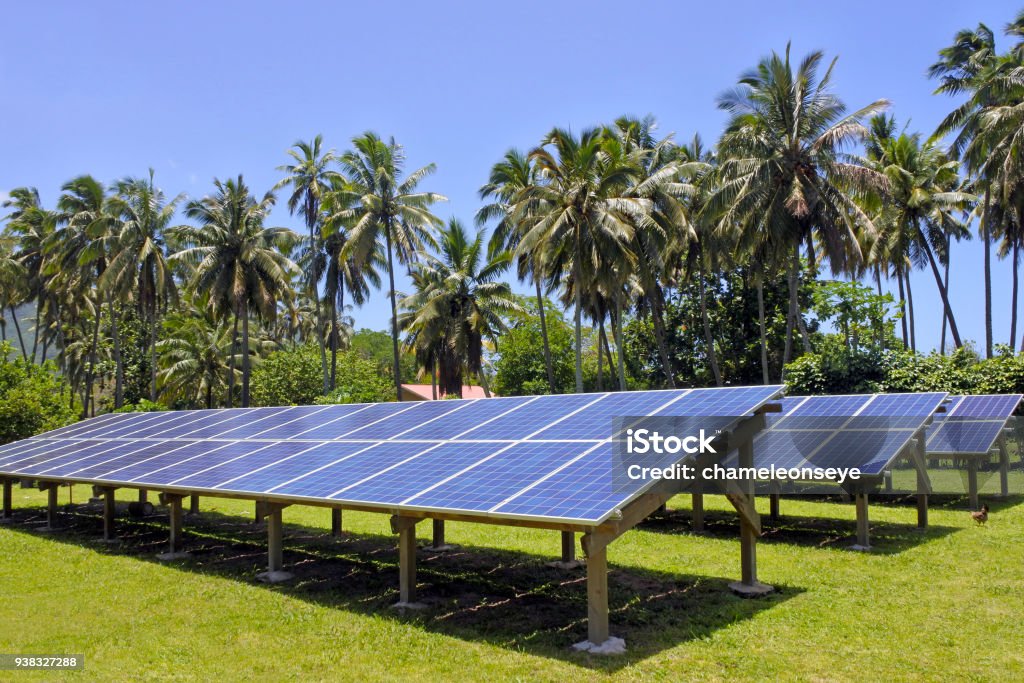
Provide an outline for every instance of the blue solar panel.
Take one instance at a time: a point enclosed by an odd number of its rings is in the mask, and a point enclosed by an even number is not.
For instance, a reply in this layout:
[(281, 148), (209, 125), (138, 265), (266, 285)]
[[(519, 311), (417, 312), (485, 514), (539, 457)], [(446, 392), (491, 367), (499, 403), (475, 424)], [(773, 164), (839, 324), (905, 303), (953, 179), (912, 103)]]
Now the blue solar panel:
[(977, 395), (960, 397), (959, 403), (949, 411), (949, 415), (953, 415), (964, 418), (969, 417), (985, 419), (1006, 420), (1010, 418), (1023, 398), (1021, 394), (1009, 394), (1005, 395)]
[(512, 446), (501, 442), (482, 442), (476, 443), (444, 444), (429, 452), (430, 467), (424, 467), (422, 462), (417, 458), (381, 473), (362, 483), (335, 494), (332, 498), (354, 501), (373, 502), (397, 504), (435, 485), (469, 467), (481, 463), (485, 458)]
[(611, 394), (602, 400), (535, 434), (531, 439), (548, 440), (599, 440), (614, 437), (613, 421), (615, 418), (653, 415), (673, 401), (684, 400), (685, 395), (677, 391), (647, 391), (645, 392), (626, 392)]
[(413, 409), (394, 414), (385, 419), (369, 424), (364, 427), (356, 429), (344, 435), (344, 439), (373, 439), (406, 438), (405, 433), (427, 422), (438, 421), (444, 416), (464, 410), (476, 402), (472, 400), (445, 400), (443, 401), (427, 401), (419, 402)]
[(510, 415), (522, 407), (534, 401), (537, 397), (511, 397), (509, 398), (494, 398), (486, 400), (477, 400), (465, 408), (440, 420), (421, 425), (403, 434), (402, 439), (420, 439), (427, 440), (456, 438), (461, 434), (506, 414)]
[(110, 413), (98, 417), (87, 419), (71, 425), (44, 433), (40, 437), (58, 438), (59, 437), (67, 437), (96, 428), (103, 425), (111, 425), (120, 420), (128, 419), (133, 414), (129, 413)]
[(598, 522), (652, 483), (642, 481), (627, 490), (612, 487), (609, 439), (614, 418), (658, 414), (705, 417), (746, 415), (777, 394), (780, 386), (723, 389), (569, 395), (433, 402), (215, 410), (105, 416), (0, 449), (0, 473), (140, 486), (246, 493), (402, 508), (453, 510), (484, 513), (503, 505), (499, 513)]
[(384, 469), (438, 446), (437, 442), (381, 442), (370, 448), (347, 457), (314, 473), (307, 474), (296, 480), (271, 489), (274, 493), (279, 494), (318, 498), (327, 498), (340, 490)]
[(955, 454), (986, 454), (992, 450), (1007, 421), (1011, 417), (1022, 397), (1019, 393), (1010, 395), (981, 395), (952, 397), (947, 413), (939, 416), (928, 431), (927, 450), (932, 453)]
[[(568, 395), (552, 395), (542, 396), (508, 414), (481, 425), (460, 435), (459, 439), (478, 440), (516, 440), (523, 439), (551, 424), (555, 419), (568, 418), (574, 412), (606, 398), (609, 394), (572, 394)], [(597, 438), (608, 438), (606, 432)]]

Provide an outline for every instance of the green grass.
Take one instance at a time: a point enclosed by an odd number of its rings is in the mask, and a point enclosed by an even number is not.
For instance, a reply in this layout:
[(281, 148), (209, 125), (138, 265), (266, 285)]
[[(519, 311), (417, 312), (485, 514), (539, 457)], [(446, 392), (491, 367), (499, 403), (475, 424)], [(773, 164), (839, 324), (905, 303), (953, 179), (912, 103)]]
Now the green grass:
[[(970, 521), (961, 497), (934, 503), (928, 532), (914, 530), (914, 507), (892, 503), (871, 506), (874, 553), (853, 553), (854, 506), (835, 502), (783, 499), (781, 523), (768, 524), (758, 552), (760, 578), (779, 590), (766, 599), (743, 600), (725, 587), (740, 571), (737, 520), (720, 497), (708, 497), (708, 533), (690, 534), (687, 497), (672, 502), (679, 510), (646, 522), (609, 548), (612, 633), (626, 638), (629, 652), (623, 657), (599, 657), (573, 652), (569, 645), (586, 637), (584, 571), (559, 571), (544, 565), (559, 552), (558, 533), (449, 522), (447, 538), (463, 548), (451, 554), (420, 553), (419, 592), (429, 609), (404, 616), (388, 608), (397, 598), (397, 554), (386, 516), (345, 512), (345, 537), (330, 538), (328, 510), (298, 507), (286, 509), (286, 566), (298, 577), (290, 585), (266, 586), (254, 579), (265, 563), (264, 529), (251, 523), (252, 503), (204, 498), (201, 518), (186, 522), (191, 559), (165, 566), (152, 558), (165, 546), (165, 515), (140, 520), (118, 517), (120, 546), (100, 544), (100, 510), (82, 505), (89, 492), (79, 485), (56, 533), (42, 533), (44, 494), (15, 488), (16, 522), (0, 527), (0, 653), (84, 653), (87, 671), (65, 675), (90, 679), (295, 680), (459, 679), (484, 680), (591, 680), (605, 677), (652, 680), (723, 680), (776, 678), (810, 680), (1024, 679), (1024, 548), (1022, 499), (994, 502), (991, 523), (981, 528)], [(53, 673), (20, 673), (8, 680), (53, 680)], [(61, 489), (62, 504), (73, 491)]]

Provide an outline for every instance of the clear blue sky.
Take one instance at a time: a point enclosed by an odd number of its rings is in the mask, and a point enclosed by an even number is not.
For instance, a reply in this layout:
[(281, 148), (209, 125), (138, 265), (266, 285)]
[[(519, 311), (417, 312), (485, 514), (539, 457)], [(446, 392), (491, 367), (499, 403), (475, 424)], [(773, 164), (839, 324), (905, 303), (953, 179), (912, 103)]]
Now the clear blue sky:
[[(451, 198), (437, 213), (471, 221), (489, 168), (510, 147), (530, 148), (554, 124), (578, 129), (626, 114), (655, 114), (662, 130), (685, 140), (696, 131), (713, 143), (724, 124), (714, 98), (762, 56), (792, 40), (797, 55), (818, 48), (840, 58), (834, 79), (839, 95), (853, 108), (882, 97), (892, 100), (897, 118), (929, 133), (954, 102), (934, 95), (924, 70), (958, 29), (983, 21), (997, 31), (1020, 9), (1010, 2), (786, 2), (644, 3), (575, 2), (282, 3), (251, 2), (160, 3), (7, 3), (4, 12), (4, 37), (0, 44), (0, 193), (20, 185), (37, 185), (46, 203), (53, 203), (62, 182), (86, 171), (105, 181), (155, 168), (157, 181), (169, 194), (205, 195), (213, 178), (242, 174), (261, 193), (276, 181), (288, 146), (322, 132), (329, 146), (344, 150), (352, 136), (368, 129), (393, 136), (407, 148), (410, 168), (435, 161), (439, 171), (422, 186)], [(978, 241), (957, 247), (953, 257), (953, 304), (964, 338), (984, 341), (981, 249)], [(913, 277), (920, 347), (937, 345), (942, 311), (932, 278), (923, 270)], [(1010, 267), (1003, 261), (994, 267), (996, 340), (1008, 338)], [(385, 329), (388, 317), (386, 296), (379, 294), (355, 314), (357, 326)], [(282, 206), (272, 216), (273, 224), (299, 226)]]

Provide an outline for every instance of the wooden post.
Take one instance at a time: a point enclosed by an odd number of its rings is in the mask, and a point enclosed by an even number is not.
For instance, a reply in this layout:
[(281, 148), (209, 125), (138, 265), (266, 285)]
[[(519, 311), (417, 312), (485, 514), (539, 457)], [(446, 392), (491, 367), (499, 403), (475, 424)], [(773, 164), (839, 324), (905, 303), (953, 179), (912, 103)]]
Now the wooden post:
[(857, 544), (853, 546), (853, 549), (866, 551), (870, 549), (869, 525), (868, 510), (868, 494), (865, 492), (857, 492), (855, 496), (857, 527)]
[(12, 504), (13, 496), (13, 480), (8, 478), (3, 479), (2, 513), (0, 513), (0, 520), (7, 521), (13, 519), (13, 508)]
[(568, 531), (561, 531), (561, 562), (566, 563), (574, 562), (575, 558), (575, 536), (574, 532)]
[(927, 477), (926, 471), (922, 470), (926, 465), (926, 443), (923, 433), (917, 439), (916, 447), (919, 456), (916, 460), (917, 470), (917, 493), (916, 497), (917, 509), (917, 524), (918, 528), (924, 529), (928, 527), (928, 493), (930, 486), (930, 482)]
[(59, 487), (56, 483), (48, 484), (48, 496), (47, 521), (46, 530), (51, 530), (56, 529), (57, 523), (58, 501)]
[[(167, 503), (169, 510), (169, 555), (177, 555), (181, 553), (183, 545), (182, 532), (182, 496), (178, 495), (167, 495)], [(145, 491), (139, 494), (141, 498)]]
[(342, 536), (342, 509), (332, 508), (331, 513), (331, 536)]
[(978, 477), (978, 459), (974, 457), (968, 458), (968, 484), (969, 504), (972, 510), (977, 510), (979, 506)]
[[(734, 494), (727, 496), (740, 513), (741, 569), (741, 581), (729, 584), (730, 589), (741, 596), (752, 597), (764, 595), (773, 591), (773, 587), (758, 582), (756, 553), (760, 522), (756, 512), (753, 480), (745, 480), (738, 483), (743, 495)], [(753, 468), (753, 442), (749, 438), (738, 446), (738, 467), (743, 468)]]
[(190, 504), (189, 515), (195, 515), (199, 514), (199, 495), (190, 495)]
[(886, 470), (883, 474), (884, 485), (886, 493), (893, 493), (893, 474), (891, 470)]
[(399, 530), (400, 600), (399, 605), (412, 605), (416, 600), (416, 532), (414, 520), (407, 520)]
[(143, 503), (148, 502), (148, 491), (145, 489), (140, 489), (138, 493), (138, 502)]
[(780, 499), (781, 497), (779, 493), (770, 493), (770, 519), (773, 521), (778, 521), (780, 517)]
[(432, 538), (433, 536), (432, 546), (435, 550), (445, 546), (445, 521), (440, 519), (434, 519), (432, 522)]
[(692, 531), (696, 532), (700, 532), (704, 531), (704, 518), (703, 493), (694, 493), (691, 495), (692, 505)]
[(598, 548), (592, 548), (588, 551), (587, 558), (588, 635), (589, 642), (597, 647), (609, 639), (609, 620), (607, 574), (607, 547), (602, 545)]
[(282, 512), (286, 505), (275, 503), (265, 503), (260, 506), (261, 511), (265, 512), (267, 523), (268, 551), (268, 570), (256, 576), (258, 580), (268, 583), (278, 583), (292, 579), (294, 574), (283, 570), (283, 525)]
[(111, 542), (116, 540), (115, 531), (115, 515), (116, 511), (115, 498), (115, 489), (111, 488), (103, 488), (103, 525), (104, 541)]
[(1009, 496), (1009, 477), (1010, 461), (1007, 447), (1006, 446), (1006, 437), (1002, 435), (998, 438), (997, 445), (999, 450), (1000, 462), (1000, 497), (1004, 498)]

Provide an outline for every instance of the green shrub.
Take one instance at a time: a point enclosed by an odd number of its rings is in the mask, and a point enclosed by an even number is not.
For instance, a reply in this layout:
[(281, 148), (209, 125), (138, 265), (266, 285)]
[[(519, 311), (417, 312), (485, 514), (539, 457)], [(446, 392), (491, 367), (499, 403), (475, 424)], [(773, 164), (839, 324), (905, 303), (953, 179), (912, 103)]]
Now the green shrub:
[(365, 358), (357, 352), (338, 353), (335, 389), (326, 396), (317, 396), (315, 402), (321, 404), (362, 403), (394, 401), (396, 397), (393, 381), (390, 374), (382, 374), (376, 362)]
[(147, 399), (141, 399), (137, 402), (123, 405), (121, 408), (113, 410), (110, 412), (122, 413), (145, 412), (156, 412), (168, 410), (167, 406), (160, 403), (151, 401)]
[(0, 444), (30, 437), (36, 434), (68, 425), (77, 421), (81, 408), (71, 397), (53, 363), (49, 361), (39, 366), (32, 365), (19, 358), (11, 360), (9, 344), (0, 344)]
[(264, 406), (307, 405), (312, 404), (321, 396), (323, 388), (322, 367), (318, 348), (310, 344), (294, 349), (274, 351), (253, 370), (250, 387), (252, 406)]

